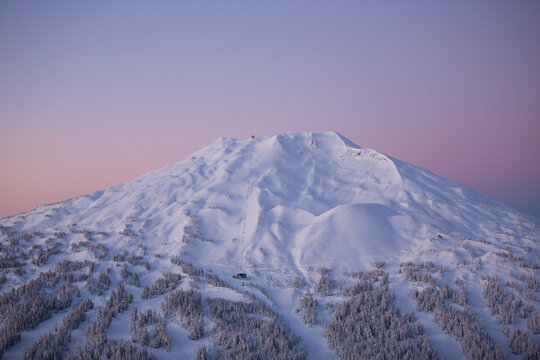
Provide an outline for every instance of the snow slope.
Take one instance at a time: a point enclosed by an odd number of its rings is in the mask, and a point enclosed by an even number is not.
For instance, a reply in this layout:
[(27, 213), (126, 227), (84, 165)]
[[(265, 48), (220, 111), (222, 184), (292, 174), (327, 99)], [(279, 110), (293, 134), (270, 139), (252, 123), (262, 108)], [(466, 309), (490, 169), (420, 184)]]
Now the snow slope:
[[(495, 343), (502, 345), (509, 358), (513, 357), (499, 323), (489, 312), (482, 296), (482, 274), (498, 275), (502, 282), (512, 281), (522, 273), (538, 279), (538, 270), (518, 266), (496, 255), (509, 246), (527, 261), (538, 264), (540, 231), (537, 221), (465, 187), (423, 169), (369, 149), (362, 149), (338, 133), (296, 132), (248, 139), (219, 139), (187, 158), (123, 184), (88, 195), (41, 207), (29, 212), (0, 220), (0, 225), (18, 233), (42, 232), (47, 237), (57, 230), (66, 232), (66, 249), (42, 266), (26, 265), (26, 274), (18, 276), (6, 271), (8, 282), (1, 287), (2, 292), (35, 276), (44, 269), (52, 269), (63, 259), (80, 260), (94, 256), (88, 252), (71, 252), (67, 246), (83, 238), (74, 229), (91, 231), (108, 250), (108, 255), (97, 264), (104, 269), (112, 263), (112, 256), (125, 250), (134, 254), (142, 243), (148, 250), (144, 255), (151, 267), (142, 276), (143, 285), (149, 285), (167, 269), (174, 269), (168, 258), (178, 255), (206, 271), (212, 271), (235, 286), (231, 276), (238, 272), (246, 272), (250, 281), (263, 288), (266, 295), (256, 290), (252, 292), (276, 309), (308, 346), (309, 359), (338, 357), (328, 347), (323, 336), (323, 326), (332, 314), (321, 307), (318, 324), (311, 327), (304, 324), (294, 312), (302, 292), (291, 285), (297, 277), (306, 280), (306, 288), (312, 288), (319, 278), (316, 269), (324, 267), (332, 270), (332, 277), (344, 287), (353, 283), (349, 273), (369, 269), (375, 261), (384, 261), (397, 301), (404, 311), (416, 310), (410, 292), (414, 286), (398, 273), (399, 264), (406, 262), (432, 261), (449, 269), (440, 279), (447, 281), (459, 277), (468, 282), (471, 298)], [(438, 328), (430, 314), (419, 313), (419, 317), (441, 358), (462, 358), (459, 343)], [(179, 327), (172, 344), (180, 343), (186, 356), (193, 356), (196, 349)], [(24, 344), (19, 344), (6, 354), (5, 358), (19, 358)], [(322, 305), (343, 300), (338, 290), (334, 297), (319, 297)], [(211, 288), (202, 288), (204, 296), (217, 296)], [(34, 238), (31, 242), (43, 245), (46, 239)], [(36, 339), (36, 330), (31, 330), (27, 339)], [(158, 351), (156, 355), (166, 358), (172, 354)], [(482, 266), (476, 269), (477, 258), (482, 258)]]

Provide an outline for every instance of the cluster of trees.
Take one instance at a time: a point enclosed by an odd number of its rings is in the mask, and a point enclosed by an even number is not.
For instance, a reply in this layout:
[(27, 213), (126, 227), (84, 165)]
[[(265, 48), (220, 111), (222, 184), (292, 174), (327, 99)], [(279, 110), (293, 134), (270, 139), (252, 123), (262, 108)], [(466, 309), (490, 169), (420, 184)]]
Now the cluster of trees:
[(522, 293), (522, 289), (520, 285), (515, 281), (507, 281), (506, 284), (506, 286), (512, 289), (518, 293)]
[(92, 250), (95, 256), (98, 260), (101, 260), (106, 257), (108, 253), (108, 249), (102, 244), (100, 243), (96, 243), (98, 244), (91, 244), (88, 246), (90, 250)]
[(143, 257), (141, 256), (132, 255), (132, 256), (127, 260), (129, 264), (133, 266), (137, 266), (141, 265), (142, 266), (147, 270), (151, 269), (150, 268), (150, 266), (148, 262), (143, 261)]
[(99, 296), (103, 294), (110, 286), (111, 285), (111, 281), (108, 275), (107, 271), (100, 273), (97, 278), (92, 278), (88, 279), (86, 283), (86, 287), (91, 294)]
[(540, 301), (532, 291), (528, 289), (524, 289), (524, 294), (525, 298), (526, 298), (534, 302), (540, 302)]
[(412, 293), (413, 299), (416, 301), (417, 309), (421, 311), (430, 312), (434, 311), (437, 305), (443, 304), (446, 300), (448, 300), (461, 306), (465, 306), (467, 303), (467, 293), (464, 289), (460, 292), (454, 291), (448, 284), (444, 284), (442, 289), (433, 286), (429, 286), (422, 291), (415, 289)]
[(8, 232), (8, 236), (7, 241), (8, 244), (13, 247), (18, 245), (20, 241), (28, 241), (32, 239), (32, 235), (26, 233), (20, 234), (22, 235), (14, 236), (16, 232)]
[(64, 284), (58, 289), (56, 297), (56, 306), (55, 310), (59, 311), (68, 308), (71, 304), (74, 297), (80, 297), (80, 292), (78, 287), (68, 284)]
[[(85, 239), (87, 242), (91, 242), (93, 241), (91, 232), (87, 230), (75, 229), (74, 230), (73, 228), (72, 233), (75, 233), (82, 234)], [(66, 233), (58, 233), (60, 236), (57, 235), (57, 237), (61, 238), (66, 235), (64, 234)]]
[(315, 291), (319, 292), (324, 296), (329, 296), (333, 295), (333, 291), (336, 285), (334, 281), (330, 278), (329, 274), (329, 270), (325, 268), (320, 268), (319, 267), (318, 272), (321, 276), (315, 287)]
[(520, 308), (520, 317), (523, 318), (527, 318), (532, 314), (534, 310), (531, 304), (526, 304)]
[(131, 273), (127, 279), (128, 284), (138, 287), (140, 287), (140, 279), (137, 273)]
[(79, 304), (75, 306), (70, 314), (65, 317), (62, 322), (62, 327), (71, 330), (78, 328), (81, 323), (86, 320), (86, 312), (94, 307), (93, 302), (89, 299), (85, 299)]
[(531, 276), (527, 278), (527, 281), (529, 289), (531, 289), (536, 292), (540, 289), (540, 279)]
[(500, 256), (508, 259), (518, 266), (523, 267), (534, 269), (540, 269), (540, 265), (534, 263), (530, 261), (528, 261), (522, 256), (514, 255), (511, 248), (507, 246), (506, 250), (498, 253), (496, 253)]
[(536, 334), (540, 333), (540, 315), (537, 311), (533, 311), (530, 318), (527, 321), (527, 328), (531, 330), (534, 334)]
[(181, 266), (182, 270), (182, 272), (186, 274), (194, 277), (198, 277), (202, 276), (203, 272), (202, 268), (197, 268), (190, 263), (181, 259), (177, 256), (170, 259), (170, 262), (176, 265), (177, 265)]
[(137, 273), (128, 271), (125, 263), (120, 273), (121, 277), (125, 280), (127, 280), (127, 283), (134, 286), (139, 287), (140, 287), (140, 279)]
[[(81, 248), (86, 248), (92, 251), (97, 259), (100, 260), (104, 259), (108, 254), (108, 250), (103, 244), (99, 243), (93, 243), (88, 240), (84, 240), (86, 241), (75, 242), (71, 243), (71, 250), (75, 252), (80, 251), (81, 251)], [(86, 234), (86, 232), (82, 233)], [(90, 240), (92, 240), (91, 238), (90, 236)]]
[(468, 241), (475, 242), (483, 244), (490, 245), (493, 243), (487, 240), (481, 239), (467, 238), (466, 240)]
[(133, 295), (125, 290), (125, 287), (119, 283), (117, 285), (117, 290), (112, 292), (106, 303), (105, 307), (98, 310), (98, 320), (89, 325), (89, 332), (99, 333), (105, 331), (110, 325), (113, 319), (120, 313), (126, 311), (133, 299)]
[[(436, 267), (433, 262), (429, 261), (425, 261), (415, 265), (411, 262), (404, 263), (400, 264), (399, 273), (405, 273), (406, 277), (412, 282), (422, 282), (434, 287), (437, 287), (439, 284), (438, 280), (432, 277), (429, 273), (433, 273), (436, 271)], [(440, 268), (440, 272), (444, 272), (446, 268)]]
[(118, 262), (124, 262), (127, 255), (127, 251), (123, 251), (123, 252), (113, 256), (113, 261)]
[(58, 275), (50, 271), (39, 274), (37, 279), (32, 280), (27, 283), (0, 295), (0, 320), (4, 325), (0, 332), (0, 356), (11, 346), (20, 340), (22, 331), (34, 328), (45, 320), (50, 318), (53, 312), (59, 311), (71, 306), (73, 296), (78, 296), (78, 288), (70, 285), (63, 285), (56, 293), (54, 290), (60, 279)]
[[(55, 271), (59, 276), (69, 284), (73, 283), (87, 280), (93, 272), (95, 264), (93, 262), (86, 260), (84, 262), (78, 261), (73, 262), (68, 260), (65, 260), (57, 264)], [(87, 272), (82, 272), (78, 274), (73, 274), (76, 272), (86, 267), (88, 267)]]
[(529, 289), (530, 289), (536, 292), (537, 291), (540, 289), (540, 279), (537, 278), (532, 276), (526, 277), (525, 275), (521, 274), (519, 278), (520, 281), (523, 281), (527, 283)]
[(27, 272), (21, 267), (23, 266), (18, 266), (13, 269), (13, 274), (16, 276), (21, 276), (25, 273)]
[(132, 238), (134, 238), (137, 236), (136, 232), (132, 231), (130, 228), (129, 224), (125, 224), (123, 230), (119, 232), (119, 234), (124, 236), (128, 236)]
[(120, 313), (125, 312), (133, 299), (133, 295), (126, 291), (124, 287), (119, 283), (117, 286), (117, 290), (112, 292), (104, 308), (99, 308), (97, 320), (90, 323), (86, 330), (85, 342), (84, 346), (77, 345), (74, 353), (70, 354), (68, 359), (73, 360), (101, 360), (102, 358), (113, 359), (158, 360), (155, 356), (147, 351), (145, 348), (139, 349), (129, 341), (114, 341), (107, 338), (106, 333), (111, 324), (112, 320)]
[(230, 285), (221, 280), (217, 275), (210, 273), (205, 273), (205, 275), (206, 283), (213, 286), (219, 287), (230, 288)]
[(184, 233), (181, 240), (185, 243), (190, 243), (190, 241), (197, 241), (197, 240), (209, 242), (213, 242), (213, 240), (208, 238), (204, 237), (202, 233), (202, 228), (198, 219), (192, 214), (188, 211), (187, 215), (191, 220), (191, 224), (184, 227)]
[(11, 236), (9, 235), (16, 233), (10, 229), (12, 228), (8, 226), (0, 225), (0, 233), (3, 235)]
[(25, 265), (33, 248), (27, 253), (24, 252), (25, 246), (19, 248), (18, 245), (20, 241), (27, 241), (31, 240), (33, 236), (42, 235), (43, 237), (43, 234), (37, 232), (30, 234), (25, 233), (18, 235), (16, 231), (12, 231), (10, 227), (3, 227), (2, 235), (7, 235), (7, 238), (0, 243), (0, 251), (3, 255), (0, 256), (0, 269), (7, 269), (14, 268), (15, 275), (19, 276), (23, 273), (21, 267)]
[(198, 348), (197, 351), (197, 360), (207, 360), (207, 351), (206, 346), (202, 345), (204, 346)]
[(127, 259), (128, 263), (133, 266), (144, 265), (143, 256), (137, 255), (133, 255)]
[(466, 305), (463, 310), (458, 309), (450, 304), (446, 305), (442, 304), (437, 304), (434, 313), (434, 318), (437, 323), (445, 332), (454, 334), (454, 336), (460, 340), (463, 352), (467, 359), (496, 359), (498, 360), (507, 359), (500, 345), (494, 346), (493, 341), (485, 329), (483, 323), (479, 317), (475, 315), (473, 310), (470, 306)]
[(511, 293), (508, 297), (503, 286), (493, 278), (485, 275), (484, 289), (483, 294), (486, 299), (492, 315), (499, 315), (499, 322), (504, 325), (513, 324), (515, 313), (518, 312), (521, 318), (527, 318), (527, 328), (531, 330), (534, 334), (538, 334), (540, 331), (540, 316), (538, 312), (536, 312), (531, 304), (525, 304), (521, 298), (513, 293)]
[(297, 276), (293, 279), (292, 284), (292, 286), (297, 289), (304, 288), (307, 284), (305, 279)]
[(145, 246), (142, 242), (138, 242), (140, 243), (137, 245), (137, 249), (138, 248), (142, 250), (143, 255), (146, 255), (147, 248), (146, 244)]
[(70, 245), (70, 249), (74, 252), (79, 252), (83, 250), (81, 249), (88, 247), (90, 243), (91, 242), (85, 241), (82, 241), (78, 242), (72, 242)]
[(24, 349), (23, 355), (23, 359), (28, 360), (34, 359), (47, 360), (54, 360), (63, 358), (68, 349), (68, 345), (71, 340), (71, 330), (78, 328), (81, 323), (86, 320), (86, 312), (94, 307), (92, 300), (87, 299), (73, 308), (72, 312), (64, 318), (60, 327), (55, 326), (55, 327), (52, 331), (42, 334), (38, 340)]
[(67, 234), (63, 231), (55, 231), (54, 230), (53, 235), (59, 239), (63, 239)]
[(369, 279), (363, 274), (359, 280), (372, 285), (355, 286), (355, 290), (347, 292), (353, 296), (335, 307), (333, 317), (329, 324), (325, 326), (324, 334), (328, 341), (329, 347), (333, 350), (343, 359), (437, 359), (437, 354), (427, 337), (423, 334), (424, 330), (422, 325), (415, 319), (414, 314), (401, 313), (400, 308), (393, 305), (394, 297), (388, 289), (388, 275), (384, 276), (377, 282), (378, 286), (374, 288), (373, 278)]
[(317, 310), (318, 302), (311, 294), (308, 290), (303, 296), (297, 309), (296, 310), (297, 313), (301, 312), (302, 320), (307, 324), (312, 325), (316, 324)]
[[(536, 359), (540, 358), (540, 345), (535, 343), (532, 339), (528, 331), (522, 331), (518, 329), (511, 330), (505, 325), (514, 323), (514, 314), (518, 311), (521, 318), (527, 318), (526, 327), (535, 334), (540, 333), (540, 315), (536, 312), (531, 304), (524, 303), (522, 299), (512, 293), (508, 296), (504, 288), (498, 281), (491, 277), (487, 276), (482, 278), (485, 280), (483, 293), (491, 310), (492, 315), (499, 315), (499, 321), (503, 326), (503, 331), (510, 339), (510, 348), (514, 354), (522, 354), (524, 359)], [(522, 274), (518, 280), (526, 282), (529, 288), (536, 291), (539, 285), (539, 281), (532, 277), (526, 277)], [(521, 289), (518, 284), (512, 283), (510, 287), (520, 293)], [(507, 249), (508, 258), (515, 259), (510, 249)], [(526, 295), (529, 290), (525, 289)]]
[(502, 285), (492, 277), (486, 276), (484, 278), (483, 295), (487, 302), (488, 307), (491, 309), (491, 315), (504, 315), (503, 308), (504, 300), (506, 295), (506, 291)]
[(22, 263), (19, 254), (15, 255), (8, 255), (10, 254), (3, 256), (0, 257), (0, 269), (18, 268), (19, 267), (23, 265), (23, 261)]
[(518, 329), (511, 331), (507, 328), (505, 328), (506, 335), (510, 337), (510, 347), (513, 353), (517, 355), (522, 354), (523, 358), (527, 360), (535, 360), (540, 358), (540, 344), (535, 343), (533, 339), (531, 339), (529, 332), (525, 331), (523, 332)]
[[(499, 320), (502, 324), (514, 324), (514, 314), (522, 308), (523, 302), (521, 298), (516, 296), (512, 293), (511, 293), (507, 302), (505, 302), (501, 316)], [(519, 312), (525, 315), (527, 315), (527, 312)]]
[(307, 355), (307, 349), (301, 343), (300, 338), (294, 335), (283, 319), (265, 305), (262, 301), (258, 300), (249, 303), (237, 302), (217, 298), (208, 300), (210, 308), (210, 319), (215, 323), (215, 338), (217, 351), (215, 359), (222, 359), (220, 349), (226, 350), (225, 359), (283, 359), (298, 360), (305, 359)]
[(38, 250), (37, 254), (33, 257), (31, 261), (34, 265), (38, 266), (42, 264), (46, 264), (50, 256), (53, 255), (60, 253), (61, 244), (60, 243), (56, 243), (51, 246), (44, 249), (40, 247)]
[(358, 280), (354, 285), (350, 287), (345, 289), (343, 293), (344, 296), (352, 296), (357, 295), (364, 292), (371, 291), (373, 285), (373, 281), (372, 277), (368, 274), (363, 272), (356, 272), (351, 275)]
[[(153, 348), (163, 348), (170, 350), (172, 343), (172, 338), (166, 334), (166, 323), (161, 318), (158, 312), (150, 309), (143, 313), (138, 312), (137, 308), (133, 308), (131, 316), (131, 338), (133, 342), (138, 343), (145, 346), (148, 345)], [(149, 326), (153, 326), (153, 331), (151, 334), (148, 329)]]
[(155, 282), (151, 287), (145, 286), (143, 289), (141, 296), (143, 299), (147, 299), (150, 297), (161, 295), (167, 292), (174, 290), (180, 283), (182, 278), (180, 274), (172, 273), (165, 273), (162, 277), (155, 281)]
[[(461, 343), (463, 354), (469, 359), (505, 359), (506, 357), (500, 345), (494, 346), (492, 339), (487, 332), (481, 319), (475, 315), (473, 309), (467, 305), (467, 291), (460, 281), (456, 279), (456, 284), (461, 286), (461, 292), (454, 291), (448, 284), (444, 284), (441, 289), (435, 284), (428, 282), (428, 286), (423, 291), (413, 290), (413, 297), (416, 301), (417, 309), (421, 311), (433, 312), (435, 321), (445, 332), (453, 334)], [(454, 304), (460, 305), (459, 309), (454, 306)], [(415, 278), (408, 277), (411, 281)], [(494, 292), (498, 294), (498, 290)]]
[(149, 343), (150, 347), (155, 348), (164, 348), (169, 352), (172, 344), (172, 338), (167, 335), (166, 328), (166, 322), (162, 320), (162, 321), (158, 322), (154, 327), (154, 331)]
[[(76, 348), (75, 353), (72, 354), (66, 359), (71, 360), (100, 360), (104, 359), (115, 360), (123, 360), (127, 359), (132, 360), (159, 360), (156, 356), (149, 352), (148, 352), (146, 348), (139, 348), (130, 342), (122, 340), (117, 342), (109, 339), (103, 334), (100, 337), (100, 342), (94, 344), (101, 347), (93, 351), (87, 351), (79, 346)], [(104, 354), (101, 356), (97, 355), (99, 354)]]
[(183, 323), (189, 330), (189, 339), (194, 340), (201, 338), (204, 334), (204, 310), (202, 304), (202, 296), (196, 291), (191, 289), (186, 291), (180, 290), (173, 291), (165, 297), (161, 305), (161, 309), (165, 315), (171, 315), (178, 314)]

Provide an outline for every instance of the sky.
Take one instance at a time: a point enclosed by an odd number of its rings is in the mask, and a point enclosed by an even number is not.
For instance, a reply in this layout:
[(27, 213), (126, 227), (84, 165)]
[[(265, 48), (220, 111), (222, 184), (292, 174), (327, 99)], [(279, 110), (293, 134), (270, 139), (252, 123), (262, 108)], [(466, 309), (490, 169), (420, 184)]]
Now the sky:
[(122, 183), (185, 157), (221, 137), (241, 138), (295, 131), (338, 131), (357, 144), (423, 167), (508, 204), (525, 213), (540, 218), (540, 1), (314, 1), (0, 1), (0, 218)]

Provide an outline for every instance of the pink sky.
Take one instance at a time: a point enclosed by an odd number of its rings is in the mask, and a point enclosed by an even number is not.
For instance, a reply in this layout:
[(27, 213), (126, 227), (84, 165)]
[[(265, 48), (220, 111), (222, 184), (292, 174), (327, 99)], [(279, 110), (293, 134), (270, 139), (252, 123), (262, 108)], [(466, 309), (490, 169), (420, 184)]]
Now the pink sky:
[(435, 3), (429, 1), (412, 4), (369, 2), (266, 2), (188, 3), (78, 2), (60, 1), (53, 4), (0, 2), (0, 217), (118, 184), (187, 156), (221, 136), (238, 138), (300, 130), (336, 130), (358, 144), (422, 166), (540, 218), (540, 3), (536, 1), (509, 2), (503, 1)]

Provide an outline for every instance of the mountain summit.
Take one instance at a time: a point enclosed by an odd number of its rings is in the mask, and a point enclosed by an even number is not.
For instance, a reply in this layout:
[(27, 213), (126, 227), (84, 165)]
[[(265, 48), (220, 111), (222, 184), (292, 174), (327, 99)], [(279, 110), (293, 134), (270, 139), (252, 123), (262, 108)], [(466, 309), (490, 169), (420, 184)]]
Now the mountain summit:
[[(1, 291), (6, 294), (10, 287), (23, 286), (46, 270), (57, 270), (61, 262), (77, 263), (93, 261), (92, 271), (106, 273), (109, 280), (101, 293), (94, 291), (87, 278), (80, 281), (80, 299), (89, 298), (97, 304), (105, 305), (100, 296), (125, 283), (138, 308), (157, 308), (170, 289), (151, 295), (160, 275), (177, 272), (192, 282), (182, 282), (178, 291), (197, 290), (204, 299), (225, 299), (231, 301), (262, 301), (297, 335), (300, 341), (290, 348), (302, 358), (301, 346), (307, 346), (307, 358), (369, 358), (367, 350), (350, 349), (346, 338), (333, 335), (340, 327), (337, 315), (349, 297), (375, 287), (393, 293), (394, 305), (405, 311), (415, 310), (427, 336), (413, 333), (406, 343), (422, 353), (448, 358), (474, 358), (473, 352), (482, 351), (492, 355), (535, 354), (538, 350), (538, 303), (539, 277), (539, 226), (533, 220), (470, 189), (432, 173), (427, 170), (358, 146), (337, 132), (296, 132), (248, 139), (222, 138), (180, 161), (114, 187), (0, 220), (5, 282)], [(192, 357), (206, 343), (209, 354), (236, 354), (208, 331), (202, 338), (182, 333), (191, 323), (181, 317), (177, 324), (167, 317), (167, 331), (174, 333), (171, 351), (151, 350), (162, 359), (179, 354)], [(467, 319), (486, 332), (477, 348), (463, 345), (463, 335), (444, 324), (444, 316), (460, 317), (450, 311), (465, 311), (469, 303), (473, 312)], [(48, 326), (27, 327), (23, 342), (13, 346), (3, 345), (7, 358), (17, 358)], [(114, 325), (107, 333), (114, 339), (129, 338), (129, 326)], [(219, 321), (203, 313), (201, 329), (219, 328)], [(64, 356), (85, 342), (82, 332), (73, 344), (64, 346)], [(520, 332), (525, 350), (516, 350), (514, 330)], [(509, 322), (508, 300), (512, 318), (522, 310), (524, 320)], [(125, 280), (125, 273), (137, 274), (140, 284)], [(240, 273), (246, 274), (248, 285), (231, 277)], [(495, 301), (490, 294), (492, 286), (501, 286)], [(390, 319), (403, 319), (399, 311), (390, 310)], [(349, 290), (356, 284), (370, 284), (363, 290)], [(362, 278), (376, 267), (380, 274)], [(424, 305), (430, 290), (432, 305)], [(359, 357), (351, 356), (347, 351), (360, 351)], [(382, 273), (388, 285), (380, 287)], [(202, 274), (214, 274), (201, 282)], [(444, 288), (447, 295), (436, 296)], [(306, 311), (306, 303), (316, 305)]]

